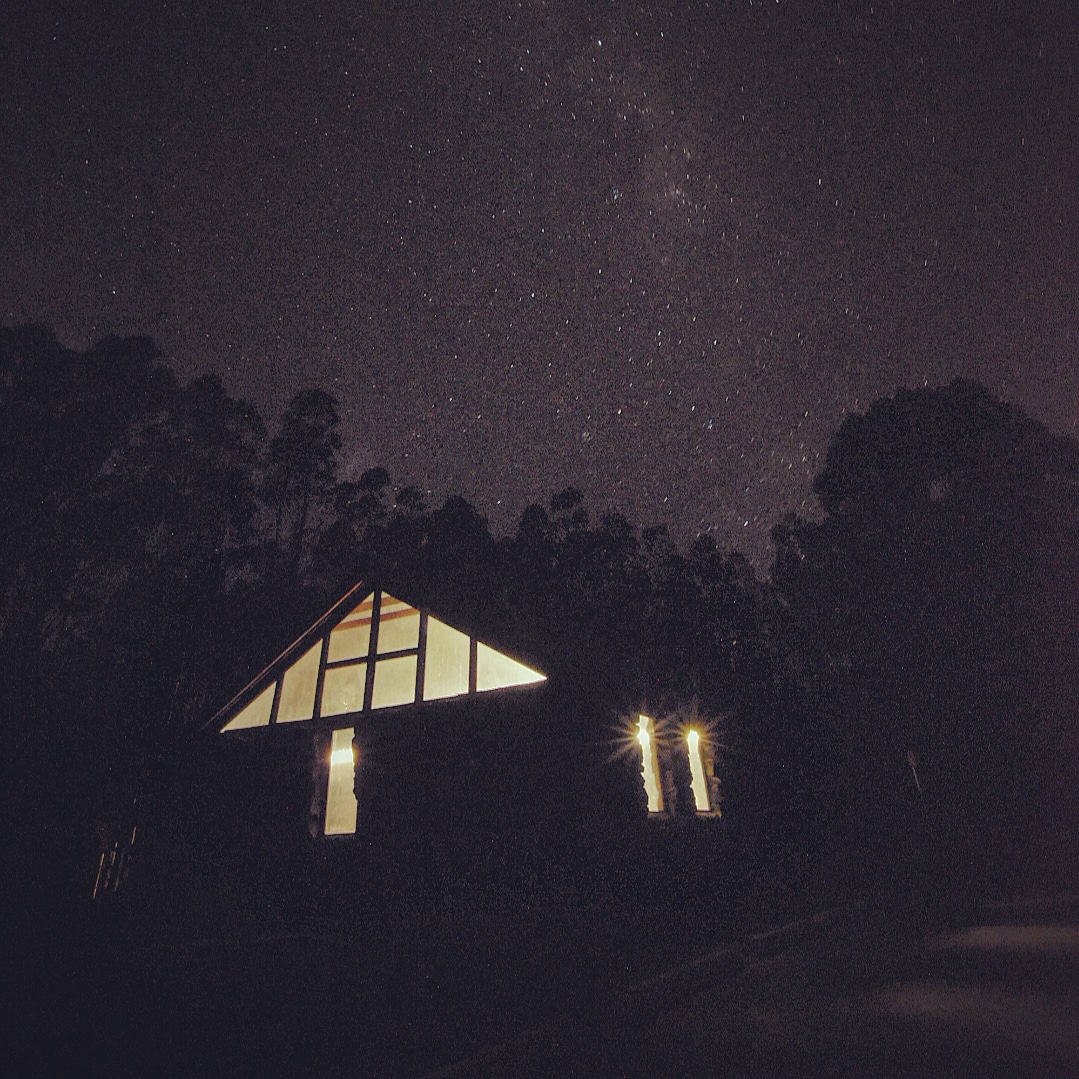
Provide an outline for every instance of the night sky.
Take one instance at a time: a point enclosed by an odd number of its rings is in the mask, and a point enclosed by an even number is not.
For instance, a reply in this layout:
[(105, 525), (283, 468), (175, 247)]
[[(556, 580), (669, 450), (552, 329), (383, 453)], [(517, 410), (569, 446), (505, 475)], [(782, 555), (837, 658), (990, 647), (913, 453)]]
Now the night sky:
[(346, 479), (378, 463), (439, 501), (461, 493), (504, 532), (527, 504), (575, 482), (595, 514), (618, 507), (637, 524), (666, 523), (681, 542), (704, 530), (766, 562), (770, 527), (786, 512), (814, 513), (811, 481), (843, 416), (898, 388), (973, 377), (1059, 431), (1076, 434), (1079, 408), (1079, 6), (1071, 0), (890, 2), (548, 3), (68, 3), (40, 0), (0, 16), (0, 321), (42, 323), (79, 348), (105, 333), (152, 335), (183, 377), (215, 370), (231, 393), (252, 399), (272, 425), (291, 395), (308, 384), (334, 392), (342, 408)]

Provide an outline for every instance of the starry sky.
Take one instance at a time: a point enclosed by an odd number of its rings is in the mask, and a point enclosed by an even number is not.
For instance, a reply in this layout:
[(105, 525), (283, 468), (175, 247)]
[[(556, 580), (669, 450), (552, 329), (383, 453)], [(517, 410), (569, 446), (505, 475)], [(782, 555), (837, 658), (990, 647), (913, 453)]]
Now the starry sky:
[(842, 417), (897, 389), (973, 377), (1059, 431), (1075, 435), (1079, 418), (1079, 7), (1070, 0), (882, 2), (766, 0), (653, 4), (536, 0), (406, 3), (325, 0), (267, 3), (36, 0), (0, 14), (0, 322), (41, 322), (78, 348), (107, 333), (149, 333), (182, 377), (217, 371), (231, 393), (253, 400), (271, 424), (296, 390), (312, 384), (336, 394), (342, 410), (345, 479), (379, 463), (438, 502), (461, 493), (503, 533), (527, 506), (574, 482), (595, 516), (616, 507), (640, 525), (665, 523), (680, 542), (706, 531), (767, 567), (770, 527), (787, 512), (816, 513), (811, 483)]

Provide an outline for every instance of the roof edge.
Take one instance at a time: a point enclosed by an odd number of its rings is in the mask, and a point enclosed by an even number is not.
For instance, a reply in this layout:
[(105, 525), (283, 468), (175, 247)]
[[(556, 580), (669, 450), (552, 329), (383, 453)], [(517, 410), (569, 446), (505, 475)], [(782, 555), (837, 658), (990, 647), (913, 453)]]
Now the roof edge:
[(304, 648), (312, 638), (319, 635), (327, 623), (335, 617), (341, 609), (353, 599), (356, 593), (366, 589), (374, 590), (376, 587), (361, 579), (309, 627), (276, 657), (262, 669), (199, 728), (204, 731), (213, 727), (232, 709), (247, 696), (279, 665)]

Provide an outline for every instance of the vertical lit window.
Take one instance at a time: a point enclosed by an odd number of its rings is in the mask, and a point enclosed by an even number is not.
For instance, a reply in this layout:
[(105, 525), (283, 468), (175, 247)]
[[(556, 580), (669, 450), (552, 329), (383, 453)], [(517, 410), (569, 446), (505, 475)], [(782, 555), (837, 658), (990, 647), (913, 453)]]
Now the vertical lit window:
[(689, 729), (686, 734), (687, 749), (691, 775), (691, 785), (695, 806), (698, 812), (710, 812), (708, 785), (706, 781), (702, 748), (700, 742), (700, 733), (694, 729)]
[(355, 834), (357, 819), (357, 802), (354, 789), (355, 783), (354, 728), (333, 730), (330, 752), (328, 783), (326, 802), (325, 835)]
[(658, 756), (653, 718), (643, 715), (639, 715), (637, 739), (641, 747), (642, 755), (642, 778), (647, 797), (648, 812), (653, 813), (663, 812), (662, 786), (660, 779)]

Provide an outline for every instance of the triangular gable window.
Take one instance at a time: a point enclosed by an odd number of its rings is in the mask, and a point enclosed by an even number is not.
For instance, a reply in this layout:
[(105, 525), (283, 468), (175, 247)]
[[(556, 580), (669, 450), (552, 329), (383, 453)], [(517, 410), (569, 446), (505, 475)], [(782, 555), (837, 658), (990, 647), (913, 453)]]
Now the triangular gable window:
[(356, 726), (337, 726), (342, 719), (388, 708), (420, 704), (546, 681), (546, 676), (469, 635), (384, 592), (374, 591), (353, 607), (352, 592), (275, 661), (215, 718), (227, 717), (221, 732), (304, 722), (333, 728), (328, 741), (319, 734), (315, 743), (326, 746), (323, 833), (329, 837), (355, 833), (358, 805), (355, 793), (357, 753)]
[(221, 731), (326, 719), (543, 682), (546, 676), (494, 648), (385, 592), (376, 591), (335, 620), (319, 628), (319, 637), (305, 636), (248, 688), (243, 704), (231, 711)]

